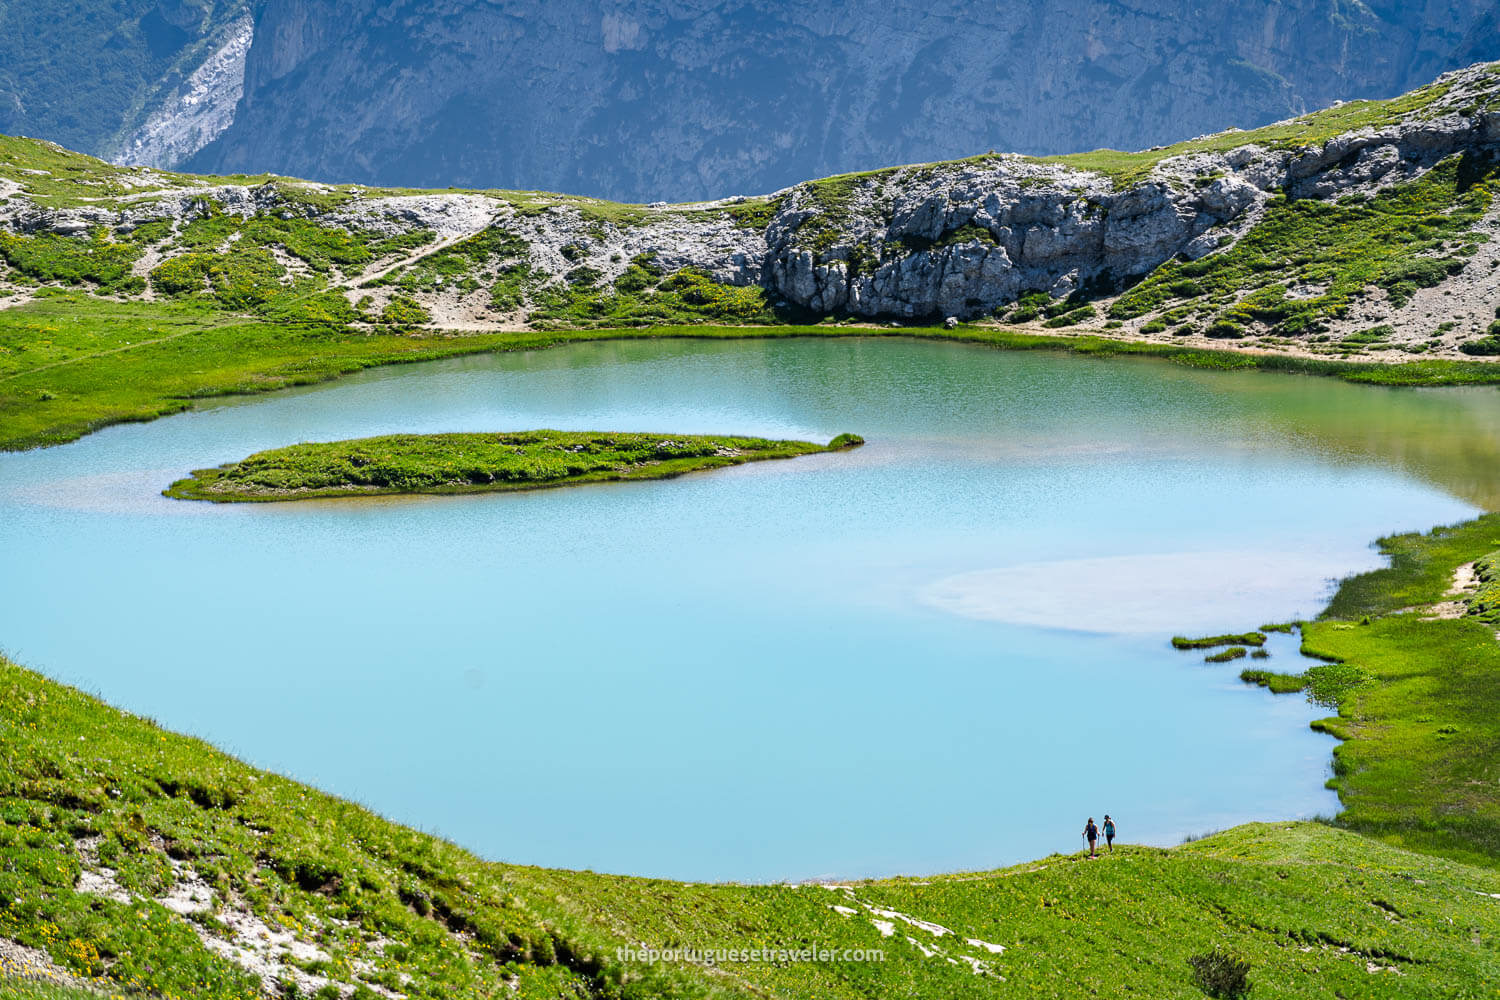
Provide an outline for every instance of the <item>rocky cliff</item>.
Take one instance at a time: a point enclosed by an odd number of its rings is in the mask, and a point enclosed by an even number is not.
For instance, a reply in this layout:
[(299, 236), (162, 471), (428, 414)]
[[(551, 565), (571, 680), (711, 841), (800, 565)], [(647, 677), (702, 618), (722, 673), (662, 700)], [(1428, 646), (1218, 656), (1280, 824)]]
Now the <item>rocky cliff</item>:
[(257, 0), (27, 0), (0, 3), (0, 133), (43, 136), (95, 155), (135, 157), (129, 161), (169, 165), (199, 149), (223, 130), (237, 105)]
[(633, 200), (688, 199), (779, 188), (805, 178), (878, 165), (966, 156), (992, 148), (1046, 154), (1099, 146), (1138, 148), (1233, 124), (1248, 128), (1344, 99), (1389, 96), (1475, 60), (1500, 58), (1500, 0), (1413, 1), (1257, 0), (1215, 6), (1170, 0), (1009, 0), (984, 5), (948, 0), (812, 0), (797, 5), (768, 0), (289, 0), (30, 0), (0, 5), (0, 133), (40, 136), (119, 162), (214, 171), (274, 172), (377, 184), (535, 188)]
[(533, 188), (628, 200), (686, 200), (777, 189), (802, 179), (887, 164), (963, 157), (994, 148), (1044, 154), (1099, 147), (1139, 148), (1233, 125), (1250, 128), (1346, 99), (1390, 97), (1479, 58), (1500, 58), (1500, 40), (1482, 28), (1500, 5), (1491, 0), (1345, 3), (1326, 0), (1256, 0), (1218, 5), (1169, 0), (1005, 0), (987, 5), (948, 0), (729, 0), (278, 0), (266, 0), (247, 63), (243, 102), (224, 136), (186, 166), (203, 171), (262, 171), (377, 184)]
[(238, 183), (88, 162), (93, 175), (50, 146), (26, 160), (22, 144), (0, 162), (11, 196), (0, 208), (12, 300), (26, 298), (37, 281), (92, 272), (35, 269), (41, 251), (130, 258), (130, 276), (107, 284), (115, 294), (200, 298), (239, 308), (271, 308), (280, 298), (336, 297), (342, 308), (326, 315), (350, 324), (423, 323), (458, 330), (537, 326), (639, 325), (682, 321), (771, 322), (787, 318), (880, 321), (996, 320), (1053, 331), (1254, 344), (1266, 348), (1343, 355), (1398, 351), (1408, 354), (1500, 354), (1500, 244), (1493, 196), (1500, 174), (1500, 67), (1480, 63), (1392, 101), (1346, 104), (1249, 132), (1232, 130), (1138, 153), (1108, 152), (1040, 159), (1007, 153), (828, 178), (760, 197), (681, 205), (628, 205), (537, 193), (417, 193), (268, 179)]

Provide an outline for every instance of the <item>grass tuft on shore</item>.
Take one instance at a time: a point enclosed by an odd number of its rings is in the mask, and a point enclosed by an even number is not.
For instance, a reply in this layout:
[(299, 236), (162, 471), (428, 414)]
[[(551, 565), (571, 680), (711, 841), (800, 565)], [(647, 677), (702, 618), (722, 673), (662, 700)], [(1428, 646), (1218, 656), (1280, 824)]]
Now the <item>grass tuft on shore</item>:
[(1182, 650), (1203, 649), (1224, 646), (1263, 646), (1268, 638), (1261, 632), (1248, 632), (1240, 634), (1228, 634), (1200, 637), (1175, 636), (1170, 640), (1174, 649)]

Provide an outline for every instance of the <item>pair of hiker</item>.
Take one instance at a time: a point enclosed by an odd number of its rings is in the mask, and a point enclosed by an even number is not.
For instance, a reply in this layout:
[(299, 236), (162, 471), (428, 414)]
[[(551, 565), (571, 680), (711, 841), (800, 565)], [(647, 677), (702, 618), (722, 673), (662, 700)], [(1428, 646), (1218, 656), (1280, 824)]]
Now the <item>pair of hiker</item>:
[[(1088, 844), (1090, 857), (1097, 857), (1096, 846), (1100, 831), (1093, 818), (1090, 816), (1082, 833)], [(1112, 843), (1116, 833), (1115, 823), (1107, 813), (1103, 821), (1103, 831), (1108, 851), (1112, 854)]]

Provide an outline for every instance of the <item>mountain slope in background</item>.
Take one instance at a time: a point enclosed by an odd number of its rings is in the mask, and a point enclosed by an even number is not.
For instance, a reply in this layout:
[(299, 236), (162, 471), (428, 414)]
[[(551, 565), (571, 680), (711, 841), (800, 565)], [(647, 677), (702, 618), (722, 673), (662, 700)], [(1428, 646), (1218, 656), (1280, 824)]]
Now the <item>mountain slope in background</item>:
[[(478, 0), (268, 0), (247, 68), (246, 97), (233, 126), (190, 166), (205, 171), (262, 170), (369, 183), (525, 187), (640, 201), (683, 200), (773, 190), (809, 177), (889, 163), (927, 161), (999, 149), (1051, 154), (1100, 145), (1137, 149), (1234, 124), (1248, 128), (1352, 97), (1389, 97), (1475, 59), (1500, 56), (1494, 35), (1469, 31), (1497, 6), (1493, 2), (1345, 3), (1258, 0), (1219, 8), (1164, 0), (969, 3), (854, 0), (793, 5), (767, 0), (728, 3), (596, 0), (491, 3)], [(1459, 61), (1461, 47), (1481, 50)]]
[[(38, 135), (95, 154), (144, 163), (175, 163), (212, 139), (227, 123), (239, 98), (254, 11), (249, 0), (0, 0), (0, 133)], [(138, 133), (149, 132), (154, 118), (158, 142), (143, 140)], [(162, 133), (183, 135), (188, 141), (160, 142)], [(217, 89), (203, 86), (206, 76), (223, 78)]]
[(41, 141), (0, 138), (0, 264), (0, 306), (24, 303), (59, 284), (92, 285), (99, 294), (202, 302), (233, 311), (361, 329), (428, 327), (467, 331), (855, 319), (896, 321), (983, 320), (1198, 346), (1226, 343), (1322, 358), (1500, 356), (1500, 67), (1499, 63), (1473, 65), (1390, 101), (1351, 102), (1248, 132), (1235, 129), (1137, 153), (1105, 151), (1046, 158), (1001, 154), (828, 177), (763, 197), (642, 206), (522, 191), (423, 191), (309, 184), (265, 176), (209, 177), (113, 167)]
[(1233, 124), (1248, 128), (1353, 97), (1391, 97), (1452, 68), (1500, 56), (1496, 0), (1348, 1), (1256, 0), (1214, 7), (1174, 0), (1005, 0), (989, 5), (946, 0), (818, 0), (794, 5), (772, 0), (206, 0), (31, 0), (0, 4), (0, 133), (37, 135), (114, 160), (211, 172), (259, 171), (377, 184), (547, 189), (636, 201), (692, 199), (778, 189), (805, 178), (876, 165), (972, 155), (993, 148), (1045, 154), (1099, 146), (1141, 148)]

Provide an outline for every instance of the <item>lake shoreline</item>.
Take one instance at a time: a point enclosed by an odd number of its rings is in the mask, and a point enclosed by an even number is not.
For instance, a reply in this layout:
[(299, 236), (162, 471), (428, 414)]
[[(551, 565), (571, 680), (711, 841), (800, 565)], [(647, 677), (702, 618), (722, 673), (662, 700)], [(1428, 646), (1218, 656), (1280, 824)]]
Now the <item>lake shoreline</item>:
[[(133, 381), (131, 350), (111, 352), (107, 363), (127, 366), (124, 371), (82, 373), (81, 397), (55, 376), (76, 363), (101, 360), (86, 356), (31, 371), (15, 372), (0, 381), (21, 382), (11, 413), (27, 417), (33, 428), (0, 433), (0, 451), (21, 451), (67, 443), (110, 425), (151, 420), (197, 408), (203, 401), (259, 394), (335, 380), (362, 370), (464, 356), (545, 350), (576, 343), (639, 340), (775, 340), (787, 338), (849, 339), (853, 338), (943, 341), (1014, 351), (1056, 351), (1092, 357), (1147, 357), (1195, 368), (1241, 371), (1253, 370), (1331, 377), (1352, 383), (1396, 387), (1430, 387), (1500, 385), (1500, 362), (1446, 359), (1402, 362), (1333, 360), (1247, 348), (1212, 348), (1112, 337), (1107, 331), (1072, 334), (1044, 334), (982, 325), (893, 327), (812, 325), (701, 326), (472, 333), (437, 331), (398, 336), (347, 338), (330, 341), (322, 353), (290, 365), (276, 355), (226, 357), (223, 368), (193, 372), (190, 384), (176, 389), (165, 376), (129, 388), (144, 399), (124, 403), (107, 397), (116, 381)], [(79, 414), (48, 420), (44, 414), (59, 404), (81, 408)], [(229, 336), (240, 328), (205, 329), (173, 336)], [(150, 351), (159, 342), (144, 342), (138, 347)], [(35, 391), (24, 403), (19, 393)], [(279, 325), (292, 332), (296, 324)], [(327, 335), (314, 328), (312, 337)]]

